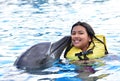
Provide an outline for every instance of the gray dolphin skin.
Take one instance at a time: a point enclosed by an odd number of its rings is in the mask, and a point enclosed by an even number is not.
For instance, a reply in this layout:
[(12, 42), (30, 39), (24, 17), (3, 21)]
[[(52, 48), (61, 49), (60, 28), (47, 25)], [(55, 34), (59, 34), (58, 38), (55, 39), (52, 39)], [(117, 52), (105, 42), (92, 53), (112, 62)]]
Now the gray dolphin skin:
[(64, 50), (71, 42), (70, 40), (71, 40), (70, 36), (66, 36), (56, 42), (53, 43), (49, 42), (44, 42), (34, 45), (24, 52), (21, 56), (17, 58), (14, 64), (18, 69), (28, 70), (41, 69), (41, 70), (49, 67), (53, 66), (54, 62), (58, 60), (59, 60), (61, 55)]

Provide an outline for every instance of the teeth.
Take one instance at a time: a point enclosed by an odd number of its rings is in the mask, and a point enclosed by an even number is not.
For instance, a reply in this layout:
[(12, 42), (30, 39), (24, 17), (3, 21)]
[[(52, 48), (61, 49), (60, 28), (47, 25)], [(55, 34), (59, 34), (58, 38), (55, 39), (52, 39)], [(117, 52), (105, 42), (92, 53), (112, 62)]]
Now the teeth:
[(77, 39), (75, 42), (79, 42)]
[(80, 40), (76, 40), (73, 42), (78, 43), (80, 42)]

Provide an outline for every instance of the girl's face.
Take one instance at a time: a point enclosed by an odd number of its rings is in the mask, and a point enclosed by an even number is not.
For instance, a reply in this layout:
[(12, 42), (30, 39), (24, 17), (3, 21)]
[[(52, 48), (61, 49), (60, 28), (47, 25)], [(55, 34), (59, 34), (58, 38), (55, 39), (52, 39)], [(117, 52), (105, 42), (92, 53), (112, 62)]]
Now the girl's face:
[(83, 26), (75, 26), (72, 31), (71, 33), (72, 43), (75, 47), (79, 48), (83, 51), (86, 51), (89, 46), (89, 42), (91, 42), (91, 39), (86, 30)]

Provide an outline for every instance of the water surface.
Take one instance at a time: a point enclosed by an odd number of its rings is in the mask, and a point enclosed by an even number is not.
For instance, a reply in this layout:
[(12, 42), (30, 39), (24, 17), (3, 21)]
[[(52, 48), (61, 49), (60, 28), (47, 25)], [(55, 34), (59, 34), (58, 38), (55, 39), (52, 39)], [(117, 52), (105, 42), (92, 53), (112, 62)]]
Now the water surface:
[[(120, 12), (119, 7), (120, 1), (118, 0), (1, 0), (0, 3), (0, 57), (0, 81), (54, 81), (64, 80), (69, 81), (81, 81), (87, 78), (92, 81), (96, 80), (97, 81), (119, 81), (120, 77), (115, 77), (120, 75), (120, 48), (119, 50), (120, 42), (120, 34), (119, 29), (120, 31), (120, 22), (119, 24), (120, 18)], [(102, 58), (105, 64), (101, 66), (97, 67), (92, 67), (97, 71), (94, 73), (80, 73), (75, 71), (74, 69), (74, 65), (63, 65), (59, 67), (57, 66), (52, 67), (48, 69), (48, 71), (52, 71), (52, 73), (38, 75), (34, 74), (30, 74), (21, 70), (16, 69), (13, 65), (13, 64), (17, 57), (21, 55), (24, 51), (33, 45), (43, 41), (49, 41), (53, 42), (56, 41), (66, 35), (70, 35), (70, 30), (72, 25), (78, 21), (83, 21), (89, 23), (94, 29), (97, 34), (102, 34), (106, 36), (107, 44), (108, 49), (110, 54), (104, 58)], [(88, 76), (90, 77), (85, 77)]]

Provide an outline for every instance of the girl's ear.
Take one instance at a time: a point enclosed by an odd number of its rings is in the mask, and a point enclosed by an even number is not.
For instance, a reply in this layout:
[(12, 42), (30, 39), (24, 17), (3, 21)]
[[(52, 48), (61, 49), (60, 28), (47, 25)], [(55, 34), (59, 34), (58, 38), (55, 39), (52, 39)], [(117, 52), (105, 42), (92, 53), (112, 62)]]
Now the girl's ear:
[(89, 42), (93, 41), (92, 40), (90, 36), (89, 37)]

